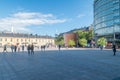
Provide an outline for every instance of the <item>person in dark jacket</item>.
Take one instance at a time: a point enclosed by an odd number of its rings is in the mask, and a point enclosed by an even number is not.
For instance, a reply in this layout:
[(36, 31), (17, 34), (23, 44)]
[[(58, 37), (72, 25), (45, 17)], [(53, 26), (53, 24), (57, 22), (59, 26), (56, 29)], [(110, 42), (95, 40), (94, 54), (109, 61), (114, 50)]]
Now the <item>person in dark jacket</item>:
[(17, 45), (14, 46), (14, 50), (16, 53), (17, 47)]
[(32, 43), (31, 48), (31, 54), (34, 54), (34, 45)]
[(3, 50), (4, 53), (6, 51), (7, 53), (7, 45), (4, 45)]
[(59, 43), (58, 48), (60, 52), (61, 45)]
[(24, 52), (24, 45), (22, 45), (22, 52)]
[(112, 50), (113, 48), (113, 53), (115, 54), (113, 54), (115, 57), (116, 53), (116, 45), (113, 45)]
[(11, 50), (13, 54), (14, 49), (14, 45), (11, 45)]
[(100, 45), (100, 49), (103, 50), (103, 45)]
[(46, 46), (44, 45), (41, 46), (41, 51), (45, 51)]
[(28, 54), (30, 54), (30, 51), (31, 49), (30, 45), (27, 46)]

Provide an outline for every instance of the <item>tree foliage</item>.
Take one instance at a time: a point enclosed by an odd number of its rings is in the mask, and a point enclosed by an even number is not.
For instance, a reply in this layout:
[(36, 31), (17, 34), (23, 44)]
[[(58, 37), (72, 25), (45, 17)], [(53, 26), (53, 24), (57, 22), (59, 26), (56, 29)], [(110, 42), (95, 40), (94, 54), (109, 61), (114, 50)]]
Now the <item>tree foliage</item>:
[(64, 45), (64, 40), (62, 39), (59, 43), (60, 45)]
[(79, 30), (75, 31), (74, 32), (78, 34), (78, 38), (80, 39), (84, 39), (83, 38), (87, 40), (91, 40), (93, 37), (93, 30), (86, 31)]
[(87, 46), (87, 40), (83, 38), (81, 39), (79, 39), (79, 44), (83, 47)]
[(64, 40), (63, 36), (57, 36), (55, 39), (55, 43), (56, 45), (61, 44), (59, 45), (64, 45)]
[(103, 37), (101, 39), (100, 37), (97, 41), (97, 44), (102, 46), (106, 46), (107, 44), (107, 39)]
[(93, 34), (94, 36), (93, 31), (94, 30), (89, 30), (86, 36), (87, 41), (88, 40), (92, 40), (93, 38)]
[[(78, 34), (78, 41), (81, 46), (83, 46), (83, 47), (87, 45), (87, 42), (91, 41), (93, 38), (93, 30), (83, 31), (85, 30), (77, 30), (73, 32)], [(64, 45), (64, 40), (63, 36), (57, 36), (55, 39), (55, 41), (56, 45), (61, 44), (59, 45)], [(67, 43), (71, 46), (75, 46), (77, 44), (72, 40), (71, 40)]]
[(70, 47), (72, 47), (76, 45), (75, 41), (73, 40), (69, 40), (68, 44), (69, 44)]
[(93, 38), (93, 30), (85, 31), (81, 30), (78, 30), (74, 32), (78, 34), (78, 37), (79, 43), (82, 47), (87, 46), (87, 42), (91, 41)]

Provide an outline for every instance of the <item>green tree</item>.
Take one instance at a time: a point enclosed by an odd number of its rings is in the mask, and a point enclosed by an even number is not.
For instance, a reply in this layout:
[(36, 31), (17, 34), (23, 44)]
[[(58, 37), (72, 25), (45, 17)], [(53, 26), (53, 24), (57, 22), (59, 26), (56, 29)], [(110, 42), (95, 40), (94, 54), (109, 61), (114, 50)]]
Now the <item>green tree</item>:
[(78, 30), (74, 32), (78, 34), (78, 38), (80, 39), (85, 38), (86, 40), (86, 32), (81, 30)]
[(63, 36), (57, 36), (55, 39), (55, 43), (56, 45), (61, 44), (59, 45), (64, 45), (64, 40)]
[(78, 30), (77, 31), (73, 31), (78, 34), (78, 38), (80, 39), (84, 39), (83, 38), (87, 40), (92, 40), (93, 36), (93, 30), (86, 31)]
[(103, 37), (101, 39), (100, 37), (97, 41), (97, 44), (102, 46), (106, 46), (107, 42), (107, 39)]
[(79, 39), (79, 44), (83, 47), (87, 46), (87, 40), (83, 38), (81, 39)]
[(93, 34), (94, 36), (93, 31), (94, 30), (89, 30), (88, 32), (87, 30), (86, 39), (88, 40), (92, 40), (93, 38)]
[(68, 45), (71, 47), (75, 46), (76, 44), (74, 40), (69, 40)]
[(60, 41), (59, 42), (60, 45), (64, 45), (64, 41), (63, 39)]

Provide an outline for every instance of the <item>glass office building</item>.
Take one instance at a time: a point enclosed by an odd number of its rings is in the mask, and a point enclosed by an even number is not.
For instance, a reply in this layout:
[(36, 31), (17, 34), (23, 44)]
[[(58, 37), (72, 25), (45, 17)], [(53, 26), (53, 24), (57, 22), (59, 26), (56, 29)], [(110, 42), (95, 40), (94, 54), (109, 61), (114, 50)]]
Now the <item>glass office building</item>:
[[(120, 35), (120, 0), (94, 0), (94, 30), (95, 34), (97, 37), (102, 36), (108, 37), (109, 40), (112, 40), (113, 38), (113, 36), (114, 32), (116, 36), (118, 35)], [(118, 37), (120, 38), (119, 36)]]

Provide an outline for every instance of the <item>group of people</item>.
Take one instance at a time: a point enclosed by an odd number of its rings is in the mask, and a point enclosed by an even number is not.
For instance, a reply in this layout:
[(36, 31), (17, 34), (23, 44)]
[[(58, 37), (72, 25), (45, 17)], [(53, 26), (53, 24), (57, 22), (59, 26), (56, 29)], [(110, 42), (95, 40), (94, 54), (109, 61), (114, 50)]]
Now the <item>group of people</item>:
[(30, 44), (27, 46), (28, 54), (34, 54), (34, 45), (32, 44), (31, 46)]
[[(17, 50), (17, 46), (15, 45), (11, 45), (11, 50), (12, 52), (16, 52)], [(18, 52), (20, 50), (18, 47)]]
[[(17, 52), (17, 49), (19, 53), (20, 49), (21, 46), (20, 45), (11, 45), (10, 47), (13, 54), (13, 52)], [(3, 52), (8, 52), (7, 49), (7, 45), (4, 45), (3, 50)], [(24, 45), (22, 45), (22, 49), (23, 52), (24, 50)]]
[[(30, 46), (30, 44), (27, 46), (28, 54), (34, 54), (34, 45), (32, 43)], [(16, 52), (18, 49), (18, 53), (20, 50), (20, 45), (11, 45), (11, 50), (12, 52)], [(113, 44), (112, 48), (113, 50), (114, 55), (113, 53), (114, 57), (116, 54), (116, 46), (117, 45)], [(7, 45), (4, 45), (3, 50), (3, 52), (7, 52)], [(41, 47), (41, 51), (45, 51), (45, 47), (47, 46), (43, 45)], [(58, 49), (60, 52), (61, 46), (61, 45), (58, 45)], [(22, 47), (22, 51), (24, 51), (24, 45), (21, 46)], [(103, 46), (100, 46), (101, 51), (103, 48)]]
[[(12, 54), (14, 52), (18, 52), (16, 51), (20, 52), (21, 47), (23, 52), (24, 52), (24, 50), (25, 46), (23, 44), (22, 46), (18, 45), (11, 45), (10, 47), (11, 49)], [(28, 54), (34, 54), (34, 45), (32, 44), (33, 45), (29, 45), (27, 46)], [(3, 52), (8, 52), (7, 49), (7, 45), (4, 45), (3, 50)]]
[(46, 46), (44, 45), (41, 46), (41, 51), (45, 51)]

